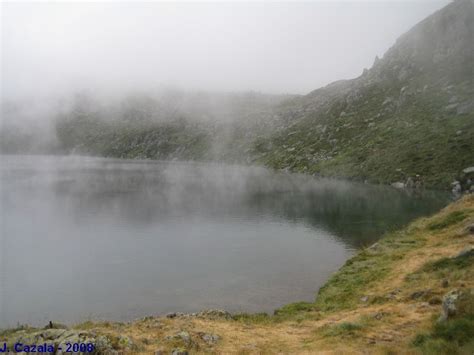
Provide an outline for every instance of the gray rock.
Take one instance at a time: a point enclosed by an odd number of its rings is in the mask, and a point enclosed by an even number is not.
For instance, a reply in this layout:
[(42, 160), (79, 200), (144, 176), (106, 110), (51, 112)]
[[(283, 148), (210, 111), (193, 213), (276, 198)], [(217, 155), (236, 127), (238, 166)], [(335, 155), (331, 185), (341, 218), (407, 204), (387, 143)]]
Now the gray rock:
[(174, 337), (179, 338), (187, 345), (190, 345), (192, 341), (191, 337), (189, 333), (185, 331), (181, 331)]
[(461, 171), (465, 174), (474, 173), (474, 166), (470, 167), (463, 169), (463, 171)]
[(373, 318), (377, 320), (381, 320), (383, 317), (387, 315), (387, 313), (383, 312), (378, 312), (374, 314), (373, 317)]
[(386, 298), (392, 300), (397, 298), (397, 296), (401, 291), (400, 289), (396, 289), (390, 292), (386, 295)]
[(172, 355), (187, 355), (189, 354), (188, 351), (181, 349), (173, 349), (172, 351)]
[(112, 349), (112, 346), (110, 340), (105, 336), (101, 336), (97, 337), (94, 343), (96, 350), (102, 353), (106, 351), (107, 350)]
[(474, 289), (466, 290), (462, 290), (454, 289), (449, 292), (443, 297), (442, 308), (442, 312), (437, 322), (443, 322), (460, 314), (470, 314), (474, 312)]
[(451, 185), (453, 186), (452, 190), (453, 194), (460, 194), (462, 192), (462, 188), (460, 182), (458, 181), (454, 181)]
[(368, 296), (364, 296), (360, 298), (360, 301), (365, 303), (366, 302), (368, 301), (369, 297)]
[(199, 334), (201, 338), (201, 339), (209, 345), (213, 345), (215, 344), (221, 339), (219, 335), (207, 333), (201, 333)]
[(459, 297), (459, 292), (456, 290), (452, 290), (443, 297), (442, 306), (442, 313), (438, 320), (440, 322), (445, 321), (456, 314), (457, 313), (457, 309), (456, 304)]
[(208, 309), (210, 310), (205, 310), (198, 313), (197, 314), (196, 316), (200, 318), (215, 319), (232, 319), (232, 315), (228, 312), (224, 310), (214, 309)]
[(406, 186), (405, 185), (403, 182), (395, 182), (390, 185), (395, 188), (402, 189)]

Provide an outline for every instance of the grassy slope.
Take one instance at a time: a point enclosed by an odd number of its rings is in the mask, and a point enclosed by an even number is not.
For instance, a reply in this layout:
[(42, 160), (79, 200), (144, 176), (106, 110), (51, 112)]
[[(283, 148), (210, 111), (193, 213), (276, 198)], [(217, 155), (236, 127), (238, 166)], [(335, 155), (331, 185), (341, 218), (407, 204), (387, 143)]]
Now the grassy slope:
[[(76, 329), (103, 334), (110, 338), (117, 348), (121, 347), (119, 338), (126, 334), (134, 343), (131, 353), (154, 353), (158, 348), (167, 351), (178, 347), (186, 348), (193, 353), (313, 353), (317, 352), (334, 353), (437, 353), (441, 354), (472, 353), (474, 346), (472, 339), (474, 328), (474, 314), (465, 314), (441, 326), (434, 323), (441, 311), (440, 298), (452, 289), (474, 289), (474, 261), (472, 255), (461, 259), (451, 258), (467, 246), (474, 245), (474, 237), (466, 230), (466, 226), (474, 222), (474, 195), (470, 195), (449, 206), (431, 218), (423, 218), (412, 223), (405, 229), (387, 236), (373, 246), (364, 250), (348, 261), (321, 289), (315, 303), (294, 303), (277, 310), (274, 316), (243, 314), (234, 316), (234, 320), (179, 317), (172, 319), (161, 317), (149, 317), (129, 323), (93, 322), (76, 325)], [(222, 338), (214, 345), (208, 345), (198, 336), (202, 332), (216, 334)], [(166, 339), (184, 330), (190, 334), (192, 341), (188, 344), (177, 338)], [(18, 331), (12, 330), (3, 333), (3, 337), (12, 338)], [(443, 280), (448, 280), (448, 286), (443, 285)], [(35, 332), (34, 328), (25, 332)]]
[(444, 8), (425, 19), (399, 38), (393, 47), (365, 73), (354, 80), (337, 82), (294, 101), (293, 117), (285, 127), (269, 137), (263, 137), (256, 142), (254, 152), (260, 162), (276, 168), (288, 168), (295, 171), (362, 179), (384, 183), (403, 181), (408, 177), (421, 176), (426, 186), (446, 188), (464, 168), (474, 165), (474, 53), (472, 42), (474, 34), (474, 2), (470, 0), (460, 0), (451, 3)]
[[(254, 152), (258, 162), (279, 169), (288, 168), (294, 171), (320, 174), (322, 175), (355, 178), (380, 183), (403, 181), (410, 176), (421, 175), (427, 187), (445, 188), (454, 180), (461, 170), (474, 164), (472, 153), (474, 149), (474, 113), (460, 115), (444, 110), (452, 96), (464, 100), (474, 96), (474, 87), (470, 81), (444, 92), (438, 83), (423, 89), (427, 81), (419, 79), (412, 82), (388, 85), (383, 83), (374, 84), (364, 87), (359, 98), (348, 107), (344, 97), (334, 99), (331, 103), (313, 113), (308, 114), (294, 124), (270, 137), (263, 137), (255, 143)], [(398, 104), (383, 104), (387, 98), (393, 98)], [(405, 86), (404, 94), (399, 93)], [(343, 111), (347, 115), (340, 116)]]

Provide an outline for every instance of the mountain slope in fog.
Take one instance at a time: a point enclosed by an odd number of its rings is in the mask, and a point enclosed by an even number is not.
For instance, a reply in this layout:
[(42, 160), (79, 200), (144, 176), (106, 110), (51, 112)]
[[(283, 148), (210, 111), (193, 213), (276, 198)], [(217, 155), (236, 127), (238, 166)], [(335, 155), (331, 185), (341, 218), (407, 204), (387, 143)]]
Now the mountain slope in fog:
[(255, 139), (264, 132), (271, 132), (273, 112), (278, 105), (292, 96), (285, 95), (267, 95), (256, 93), (223, 94), (196, 92), (165, 91), (156, 95), (140, 93), (124, 97), (115, 102), (105, 104), (96, 100), (89, 95), (76, 95), (71, 105), (57, 120), (56, 131), (63, 151), (123, 158), (201, 160), (218, 160), (248, 162), (248, 153)]
[(373, 67), (356, 79), (336, 82), (293, 101), (282, 117), (283, 123), (271, 137), (257, 140), (253, 150), (258, 161), (275, 168), (288, 168), (292, 170), (326, 175), (366, 179), (376, 182), (403, 181), (419, 173), (427, 186), (446, 186), (463, 169), (474, 164), (474, 8), (473, 0), (460, 0), (452, 3), (423, 21), (398, 39), (394, 46), (380, 59), (376, 58)]
[[(62, 110), (56, 121), (57, 143), (53, 144), (54, 151), (127, 158), (205, 160), (263, 164), (275, 168), (321, 175), (360, 179), (383, 183), (404, 182), (419, 174), (426, 187), (447, 187), (465, 167), (474, 166), (474, 14), (474, 0), (457, 0), (427, 18), (399, 38), (381, 59), (376, 58), (374, 66), (355, 79), (338, 81), (304, 96), (268, 95), (254, 93), (232, 94), (218, 94), (169, 91), (158, 93), (137, 93), (114, 100), (102, 101), (93, 95), (77, 95)], [(3, 125), (0, 151), (15, 151), (18, 141), (31, 142), (35, 140)]]

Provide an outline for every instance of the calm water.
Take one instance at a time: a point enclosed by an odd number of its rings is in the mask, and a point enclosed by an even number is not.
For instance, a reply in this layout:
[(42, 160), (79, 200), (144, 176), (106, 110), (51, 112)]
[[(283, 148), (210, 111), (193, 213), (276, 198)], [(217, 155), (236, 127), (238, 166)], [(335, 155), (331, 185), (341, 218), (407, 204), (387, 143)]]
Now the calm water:
[(429, 192), (414, 196), (392, 188), (318, 179), (290, 174), (279, 174), (260, 168), (188, 163), (171, 163), (76, 157), (2, 156), (0, 161), (0, 327), (19, 323), (40, 324), (50, 321), (75, 322), (90, 319), (130, 320), (138, 317), (175, 311), (190, 312), (208, 308), (224, 308), (231, 311), (270, 311), (292, 301), (313, 300), (316, 292), (332, 272), (336, 271), (357, 248), (373, 243), (383, 232), (405, 224), (417, 216), (432, 213), (447, 203), (447, 195)]

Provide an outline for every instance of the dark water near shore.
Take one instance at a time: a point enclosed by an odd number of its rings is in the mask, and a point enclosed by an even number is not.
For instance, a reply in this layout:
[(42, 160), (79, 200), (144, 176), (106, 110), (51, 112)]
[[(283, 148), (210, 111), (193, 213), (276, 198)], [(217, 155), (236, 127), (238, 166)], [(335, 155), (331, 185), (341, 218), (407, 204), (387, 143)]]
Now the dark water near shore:
[(75, 322), (92, 319), (128, 320), (147, 315), (161, 314), (171, 311), (191, 312), (207, 308), (222, 308), (236, 312), (270, 311), (289, 302), (314, 299), (317, 290), (359, 247), (373, 243), (386, 231), (400, 227), (418, 216), (433, 213), (449, 201), (445, 193), (427, 192), (415, 195), (387, 187), (311, 178), (305, 176), (275, 173), (262, 168), (190, 163), (171, 163), (76, 157), (0, 156), (0, 327), (13, 326), (19, 323), (42, 324), (48, 321)]

